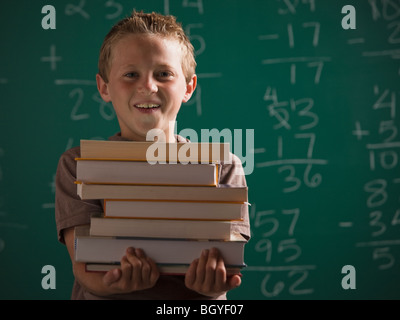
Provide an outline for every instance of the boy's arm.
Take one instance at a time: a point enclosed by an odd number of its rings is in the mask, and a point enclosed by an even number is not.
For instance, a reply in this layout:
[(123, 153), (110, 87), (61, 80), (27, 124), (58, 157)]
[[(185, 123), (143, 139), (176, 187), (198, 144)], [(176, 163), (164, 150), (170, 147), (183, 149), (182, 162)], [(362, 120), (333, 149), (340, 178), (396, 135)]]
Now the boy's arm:
[(153, 287), (156, 283), (159, 277), (159, 272), (157, 267), (153, 260), (147, 257), (141, 249), (128, 248), (125, 256), (121, 260), (121, 268), (116, 268), (105, 273), (90, 272), (86, 272), (85, 267), (85, 263), (81, 262), (76, 262), (74, 258), (74, 228), (69, 228), (64, 231), (65, 243), (69, 252), (73, 267), (73, 273), (77, 281), (88, 291), (96, 295), (101, 296), (129, 293), (135, 291), (147, 289)]

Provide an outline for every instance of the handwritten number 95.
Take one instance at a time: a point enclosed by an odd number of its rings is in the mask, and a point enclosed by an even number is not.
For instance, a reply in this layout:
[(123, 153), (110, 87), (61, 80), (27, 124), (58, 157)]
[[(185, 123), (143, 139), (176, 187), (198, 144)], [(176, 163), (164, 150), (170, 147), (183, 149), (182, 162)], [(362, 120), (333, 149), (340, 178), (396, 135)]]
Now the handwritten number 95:
[[(300, 256), (302, 252), (300, 246), (296, 243), (296, 239), (287, 239), (279, 241), (277, 248), (277, 253), (283, 253), (288, 251), (293, 253), (287, 256), (284, 260), (285, 264), (291, 262), (295, 260)], [(268, 239), (260, 239), (255, 246), (255, 252), (266, 252), (265, 258), (266, 263), (270, 263), (272, 259), (272, 252), (273, 250), (272, 245), (272, 241)]]

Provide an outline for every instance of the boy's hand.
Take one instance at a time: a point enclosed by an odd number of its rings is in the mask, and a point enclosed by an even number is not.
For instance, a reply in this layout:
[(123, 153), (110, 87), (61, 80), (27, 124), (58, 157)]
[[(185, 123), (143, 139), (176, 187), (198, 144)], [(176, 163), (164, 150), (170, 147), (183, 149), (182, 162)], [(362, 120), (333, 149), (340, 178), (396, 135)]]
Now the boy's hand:
[(185, 285), (190, 289), (207, 296), (218, 296), (228, 291), (237, 287), (241, 284), (241, 279), (239, 275), (234, 275), (228, 278), (227, 275), (225, 265), (222, 257), (216, 247), (209, 250), (203, 250), (200, 258), (193, 261), (188, 270), (185, 277)]
[(115, 269), (111, 270), (104, 275), (103, 280), (104, 285), (117, 294), (147, 289), (153, 287), (156, 283), (159, 277), (159, 272), (157, 266), (153, 260), (147, 257), (142, 249), (127, 248), (126, 255), (121, 260), (121, 265), (120, 269)]

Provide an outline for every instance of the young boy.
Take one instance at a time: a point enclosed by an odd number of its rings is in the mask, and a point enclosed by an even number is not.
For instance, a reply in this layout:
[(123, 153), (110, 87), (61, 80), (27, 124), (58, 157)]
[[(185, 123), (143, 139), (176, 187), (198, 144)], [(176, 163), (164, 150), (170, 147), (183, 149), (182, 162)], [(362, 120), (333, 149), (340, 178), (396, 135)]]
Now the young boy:
[[(187, 102), (195, 91), (197, 78), (195, 74), (196, 63), (194, 59), (193, 47), (174, 17), (155, 14), (138, 13), (134, 11), (131, 16), (122, 20), (114, 26), (105, 38), (100, 52), (99, 63), (99, 72), (96, 77), (98, 90), (104, 101), (112, 103), (117, 116), (121, 132), (109, 138), (113, 141), (121, 140), (144, 141), (149, 130), (156, 128), (163, 131), (169, 142), (187, 142), (185, 139), (169, 131), (169, 122), (175, 121), (182, 102)], [(122, 258), (120, 268), (116, 268), (104, 274), (85, 272), (85, 264), (74, 261), (74, 227), (78, 225), (89, 224), (91, 214), (103, 212), (103, 201), (83, 201), (76, 194), (76, 164), (74, 159), (81, 154), (78, 146), (65, 152), (60, 158), (56, 179), (56, 221), (59, 240), (66, 245), (71, 258), (75, 280), (71, 299), (226, 299), (226, 292), (241, 285), (241, 278), (237, 275), (228, 278), (223, 260), (217, 249), (205, 250), (200, 257), (192, 262), (185, 276), (168, 276), (160, 275), (156, 264), (139, 248), (127, 248), (126, 255)], [(246, 185), (244, 174), (238, 175), (238, 169), (243, 172), (240, 161), (237, 157), (233, 156), (233, 163), (221, 165), (220, 183), (235, 185)], [(236, 230), (248, 237), (250, 236), (247, 210), (242, 213), (244, 221), (236, 224)]]

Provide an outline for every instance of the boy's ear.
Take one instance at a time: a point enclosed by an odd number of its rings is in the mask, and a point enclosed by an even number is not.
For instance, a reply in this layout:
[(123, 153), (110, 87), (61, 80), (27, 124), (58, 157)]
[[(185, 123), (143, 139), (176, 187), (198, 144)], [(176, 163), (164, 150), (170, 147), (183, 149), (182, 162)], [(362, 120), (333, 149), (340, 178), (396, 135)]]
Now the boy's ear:
[(194, 74), (192, 77), (192, 78), (188, 84), (187, 82), (186, 88), (186, 92), (183, 99), (183, 102), (186, 103), (191, 97), (196, 88), (197, 84), (197, 75)]
[(97, 88), (102, 98), (105, 102), (110, 102), (111, 100), (111, 98), (108, 91), (108, 85), (103, 79), (100, 75), (101, 74), (96, 74), (96, 76)]

